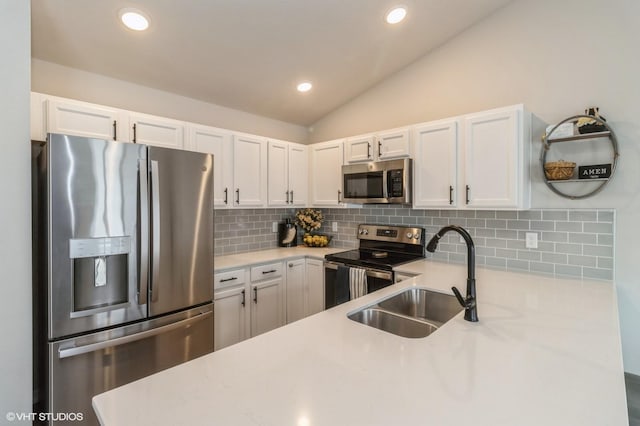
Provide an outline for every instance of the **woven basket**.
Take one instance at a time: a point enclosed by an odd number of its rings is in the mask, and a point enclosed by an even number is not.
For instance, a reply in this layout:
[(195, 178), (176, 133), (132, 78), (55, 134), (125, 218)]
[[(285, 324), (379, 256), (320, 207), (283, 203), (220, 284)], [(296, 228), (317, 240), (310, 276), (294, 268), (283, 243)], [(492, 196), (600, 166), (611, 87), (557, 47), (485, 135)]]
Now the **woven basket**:
[(560, 161), (545, 163), (544, 167), (546, 178), (549, 180), (565, 180), (570, 179), (573, 175), (576, 164), (577, 163), (564, 161)]

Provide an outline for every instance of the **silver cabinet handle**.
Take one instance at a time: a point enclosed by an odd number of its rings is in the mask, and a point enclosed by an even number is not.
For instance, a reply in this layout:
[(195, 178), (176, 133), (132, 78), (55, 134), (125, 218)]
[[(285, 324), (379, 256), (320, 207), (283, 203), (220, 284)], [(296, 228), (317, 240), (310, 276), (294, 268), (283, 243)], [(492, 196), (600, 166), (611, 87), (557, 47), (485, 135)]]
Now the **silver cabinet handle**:
[(139, 219), (140, 227), (140, 233), (138, 239), (138, 248), (140, 256), (140, 267), (138, 287), (138, 304), (142, 305), (147, 303), (148, 283), (149, 246), (149, 211), (148, 188), (148, 171), (147, 158), (138, 161), (139, 166), (140, 204), (140, 215)]
[(59, 358), (66, 358), (88, 353), (140, 340), (167, 332), (179, 328), (186, 326), (207, 318), (213, 315), (213, 311), (201, 313), (196, 316), (174, 323), (130, 335), (78, 347), (60, 348), (58, 352)]
[(152, 213), (151, 217), (152, 219), (151, 225), (152, 235), (152, 270), (150, 290), (151, 298), (152, 302), (157, 300), (157, 293), (154, 293), (154, 287), (156, 287), (159, 277), (160, 253), (160, 228), (161, 224), (160, 207), (159, 171), (158, 161), (151, 161), (151, 197), (152, 201), (151, 205)]

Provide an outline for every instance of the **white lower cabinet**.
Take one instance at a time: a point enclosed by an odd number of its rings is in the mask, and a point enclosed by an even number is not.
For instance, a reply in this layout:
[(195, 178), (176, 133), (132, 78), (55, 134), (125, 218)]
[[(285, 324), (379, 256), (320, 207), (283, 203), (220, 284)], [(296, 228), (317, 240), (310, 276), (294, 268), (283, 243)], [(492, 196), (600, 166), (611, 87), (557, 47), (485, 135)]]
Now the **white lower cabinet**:
[(285, 324), (284, 293), (284, 282), (282, 262), (252, 267), (251, 270), (251, 328), (251, 337), (253, 337), (279, 327)]
[(286, 292), (287, 298), (286, 302), (287, 310), (287, 323), (301, 319), (324, 310), (324, 270), (323, 261), (318, 259), (298, 259), (286, 261), (287, 267)]
[(315, 259), (306, 259), (306, 281), (307, 301), (306, 316), (312, 315), (319, 312), (324, 311), (325, 303), (324, 297), (325, 293), (324, 278), (324, 264), (323, 260)]
[(286, 318), (288, 323), (304, 318), (306, 315), (306, 300), (307, 298), (305, 274), (305, 258), (300, 259), (290, 260), (286, 262)]
[(218, 350), (244, 340), (249, 337), (249, 324), (248, 291), (245, 284), (248, 282), (249, 271), (246, 269), (238, 269), (215, 274), (214, 279), (214, 350)]

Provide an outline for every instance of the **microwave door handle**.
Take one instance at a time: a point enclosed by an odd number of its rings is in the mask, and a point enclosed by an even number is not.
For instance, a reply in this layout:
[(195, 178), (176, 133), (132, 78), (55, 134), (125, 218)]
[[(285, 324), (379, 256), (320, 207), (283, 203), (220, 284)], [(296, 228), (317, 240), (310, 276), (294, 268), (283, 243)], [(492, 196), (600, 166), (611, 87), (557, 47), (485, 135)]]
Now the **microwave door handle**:
[(149, 214), (148, 173), (147, 158), (139, 160), (139, 184), (140, 188), (139, 193), (139, 224), (138, 247), (140, 257), (138, 283), (138, 304), (143, 305), (147, 303), (148, 289), (149, 244)]
[(383, 180), (382, 184), (383, 188), (383, 199), (387, 200), (389, 197), (389, 186), (388, 188), (389, 183), (388, 176), (389, 171), (384, 169), (383, 174)]
[(151, 302), (157, 301), (157, 291), (154, 291), (157, 285), (159, 274), (160, 252), (160, 225), (161, 221), (160, 214), (160, 201), (159, 178), (159, 170), (158, 161), (151, 161), (151, 208), (152, 212), (151, 217), (152, 243), (151, 273), (150, 288)]

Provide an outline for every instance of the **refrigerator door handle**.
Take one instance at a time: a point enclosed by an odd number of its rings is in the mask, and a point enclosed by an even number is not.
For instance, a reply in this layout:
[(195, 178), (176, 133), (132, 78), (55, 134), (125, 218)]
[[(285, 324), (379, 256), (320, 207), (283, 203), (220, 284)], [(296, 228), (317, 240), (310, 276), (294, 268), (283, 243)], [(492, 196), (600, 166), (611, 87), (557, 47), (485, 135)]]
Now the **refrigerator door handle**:
[(100, 350), (140, 340), (164, 333), (168, 332), (175, 329), (190, 325), (197, 322), (205, 319), (213, 315), (212, 310), (174, 323), (130, 335), (104, 341), (77, 347), (59, 348), (58, 355), (60, 359), (67, 358)]
[(138, 289), (138, 304), (142, 305), (147, 303), (148, 289), (148, 276), (149, 254), (149, 209), (148, 186), (148, 174), (147, 159), (139, 160), (140, 212), (139, 222), (140, 226), (139, 243), (140, 263)]
[(151, 248), (152, 254), (151, 263), (151, 267), (150, 294), (152, 302), (157, 301), (157, 294), (154, 290), (154, 288), (157, 284), (159, 274), (160, 258), (160, 200), (159, 177), (159, 170), (158, 161), (151, 161), (151, 211), (152, 209), (151, 222), (152, 241)]

